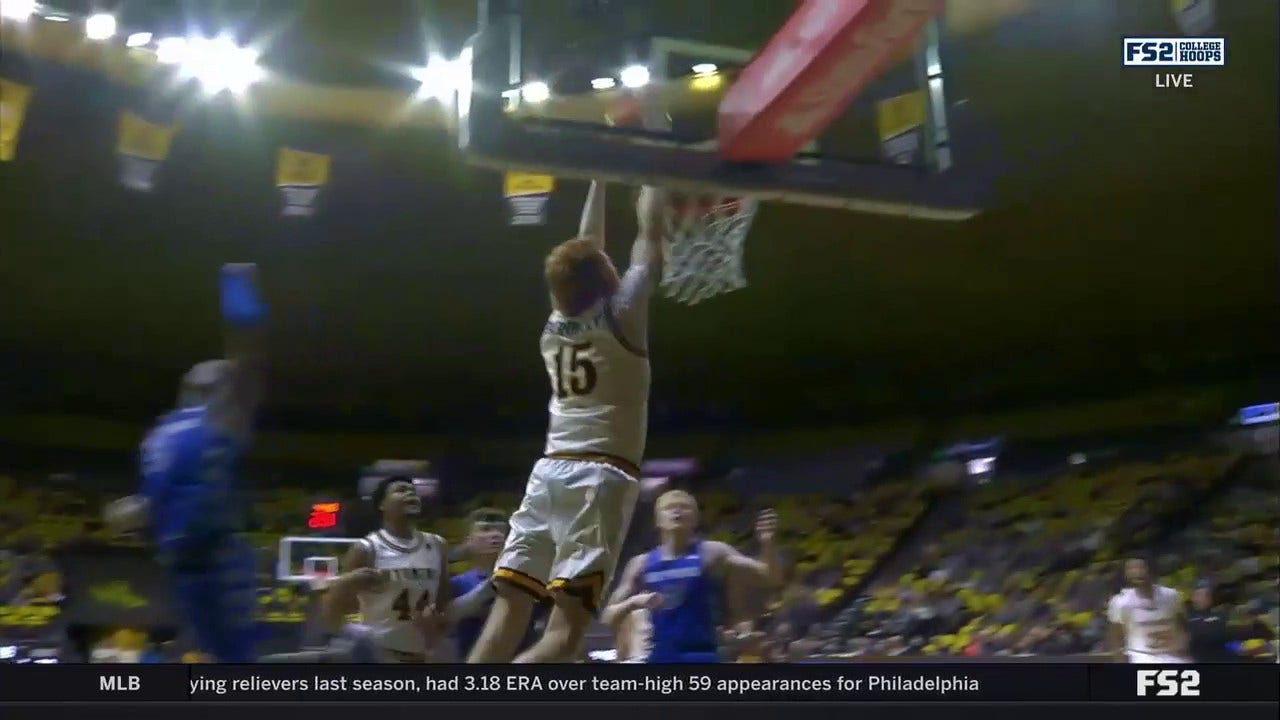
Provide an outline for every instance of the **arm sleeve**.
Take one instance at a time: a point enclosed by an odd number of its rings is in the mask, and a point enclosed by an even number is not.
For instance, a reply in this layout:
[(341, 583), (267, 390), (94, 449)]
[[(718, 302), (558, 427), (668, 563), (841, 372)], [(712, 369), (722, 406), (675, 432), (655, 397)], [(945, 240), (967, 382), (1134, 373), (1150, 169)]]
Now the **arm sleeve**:
[(657, 278), (655, 269), (649, 265), (634, 263), (628, 269), (622, 278), (618, 289), (612, 299), (612, 311), (622, 333), (627, 341), (641, 351), (647, 351), (647, 337), (649, 304)]

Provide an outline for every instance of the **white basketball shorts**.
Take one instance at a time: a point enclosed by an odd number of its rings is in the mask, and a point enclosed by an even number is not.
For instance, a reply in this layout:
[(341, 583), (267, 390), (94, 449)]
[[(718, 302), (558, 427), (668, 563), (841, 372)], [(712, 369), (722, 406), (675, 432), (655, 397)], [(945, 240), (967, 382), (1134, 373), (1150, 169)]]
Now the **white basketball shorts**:
[(592, 613), (598, 610), (602, 595), (615, 570), (638, 497), (639, 481), (615, 466), (601, 462), (543, 457), (533, 467), (521, 505), (510, 519), (510, 530), (493, 574), (494, 580), (503, 580), (541, 599), (557, 594), (576, 597)]

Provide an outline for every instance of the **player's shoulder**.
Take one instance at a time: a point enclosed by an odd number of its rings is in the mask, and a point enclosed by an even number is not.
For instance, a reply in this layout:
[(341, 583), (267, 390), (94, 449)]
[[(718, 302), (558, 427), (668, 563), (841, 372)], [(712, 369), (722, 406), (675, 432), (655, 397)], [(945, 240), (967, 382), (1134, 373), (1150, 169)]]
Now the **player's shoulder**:
[(375, 556), (379, 548), (385, 546), (385, 542), (382, 539), (379, 531), (375, 530), (368, 533), (357, 541), (354, 545), (362, 552), (370, 557)]
[(196, 431), (203, 429), (206, 416), (203, 407), (194, 407), (173, 410), (157, 417), (146, 437), (151, 438), (162, 438), (168, 441), (172, 442), (191, 435)]
[(1160, 585), (1157, 586), (1157, 590), (1162, 600), (1170, 602), (1182, 602), (1182, 593), (1173, 587)]
[(697, 545), (697, 552), (704, 561), (715, 561), (735, 552), (734, 548), (727, 543), (721, 541), (704, 539), (699, 541)]
[(1113, 607), (1118, 607), (1129, 604), (1133, 596), (1133, 594), (1130, 588), (1123, 588), (1113, 595), (1108, 603)]
[(418, 531), (419, 536), (424, 548), (429, 551), (443, 551), (447, 546), (447, 542), (441, 535), (425, 531)]
[(649, 563), (650, 559), (656, 550), (651, 549), (635, 555), (627, 562), (627, 569), (638, 572), (644, 569)]

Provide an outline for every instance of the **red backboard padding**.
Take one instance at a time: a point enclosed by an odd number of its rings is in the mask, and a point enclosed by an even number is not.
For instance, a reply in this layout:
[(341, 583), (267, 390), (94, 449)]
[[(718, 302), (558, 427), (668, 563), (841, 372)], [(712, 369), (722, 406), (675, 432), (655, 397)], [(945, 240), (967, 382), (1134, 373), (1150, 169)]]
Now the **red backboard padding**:
[(720, 154), (730, 161), (784, 162), (819, 135), (863, 88), (883, 73), (915, 39), (926, 23), (944, 10), (944, 0), (803, 0), (797, 10), (744, 70), (722, 100), (718, 112)]

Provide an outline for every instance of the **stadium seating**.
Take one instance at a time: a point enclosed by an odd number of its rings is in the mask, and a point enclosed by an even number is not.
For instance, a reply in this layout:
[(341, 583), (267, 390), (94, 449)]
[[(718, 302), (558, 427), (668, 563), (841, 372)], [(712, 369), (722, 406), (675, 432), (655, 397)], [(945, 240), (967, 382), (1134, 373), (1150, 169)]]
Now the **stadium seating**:
[[(741, 618), (765, 616), (768, 640), (749, 653), (753, 657), (930, 655), (973, 656), (1032, 654), (1067, 655), (1096, 651), (1106, 626), (1101, 611), (1118, 586), (1121, 561), (1132, 549), (1155, 550), (1163, 581), (1187, 593), (1197, 582), (1210, 577), (1228, 604), (1235, 653), (1252, 657), (1275, 656), (1275, 626), (1280, 615), (1274, 580), (1280, 568), (1280, 501), (1275, 492), (1280, 472), (1276, 462), (1254, 463), (1237, 473), (1237, 457), (1200, 452), (1111, 462), (1104, 466), (1005, 476), (987, 484), (958, 486), (939, 496), (936, 486), (905, 479), (877, 483), (848, 496), (778, 494), (749, 498), (721, 490), (699, 493), (706, 536), (750, 550), (756, 509), (771, 506), (780, 512), (780, 536), (791, 566), (789, 587), (774, 597), (753, 593), (756, 604), (729, 608)], [(97, 510), (111, 494), (0, 479), (0, 637), (52, 625), (64, 590), (52, 553), (70, 543), (139, 541), (110, 537), (97, 519)], [(260, 617), (267, 623), (288, 627), (305, 621), (313, 595), (308, 588), (275, 582), (274, 549), (280, 535), (305, 533), (303, 506), (317, 491), (274, 487), (255, 496), (255, 542), (261, 549)], [(481, 496), (443, 513), (431, 526), (455, 543), (463, 539), (466, 512), (477, 506), (515, 507), (518, 496)], [(137, 635), (106, 634), (98, 643), (105, 657), (135, 657), (145, 644)]]

